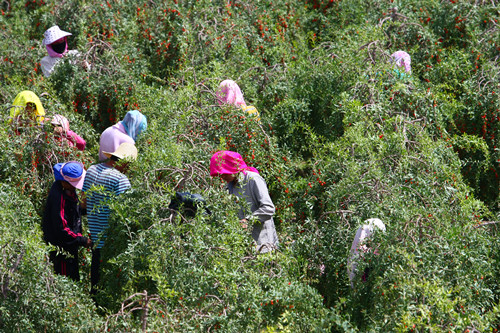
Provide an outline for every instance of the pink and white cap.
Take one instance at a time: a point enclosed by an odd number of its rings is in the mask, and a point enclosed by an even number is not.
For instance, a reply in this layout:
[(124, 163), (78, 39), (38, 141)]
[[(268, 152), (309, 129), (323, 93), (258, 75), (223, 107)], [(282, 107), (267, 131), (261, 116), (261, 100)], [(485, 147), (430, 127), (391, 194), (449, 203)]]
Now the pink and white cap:
[(53, 166), (55, 180), (62, 180), (66, 181), (76, 188), (78, 189), (82, 189), (84, 180), (86, 173), (86, 171), (82, 163), (75, 161), (71, 161), (66, 163), (59, 163)]

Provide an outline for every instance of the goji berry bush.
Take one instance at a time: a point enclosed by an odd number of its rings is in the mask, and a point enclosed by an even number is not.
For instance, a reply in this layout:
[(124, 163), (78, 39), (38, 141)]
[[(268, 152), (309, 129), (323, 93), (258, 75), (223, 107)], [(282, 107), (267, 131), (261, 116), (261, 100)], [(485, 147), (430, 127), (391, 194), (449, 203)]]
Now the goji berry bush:
[[(187, 331), (264, 332), (497, 332), (500, 328), (500, 278), (499, 207), (500, 56), (499, 11), (497, 1), (317, 0), (266, 1), (88, 0), (75, 1), (36, 0), (30, 1), (5, 1), (0, 4), (0, 100), (2, 107), (0, 134), (0, 256), (0, 331), (41, 331), (182, 332)], [(82, 281), (77, 284), (53, 273), (47, 259), (52, 248), (43, 243), (40, 226), (45, 200), (53, 180), (52, 165), (67, 160), (81, 160), (87, 167), (97, 162), (99, 134), (130, 110), (139, 110), (148, 117), (148, 131), (136, 141), (140, 156), (128, 174), (134, 189), (111, 203), (112, 215), (103, 254), (102, 277), (94, 303), (90, 295), (90, 252), (80, 250)], [(209, 177), (209, 158), (218, 150), (235, 150), (264, 176), (277, 211), (274, 218), (280, 241), (277, 252), (257, 256), (248, 231), (240, 227), (235, 199), (227, 195), (222, 180)], [(88, 141), (84, 152), (59, 145), (50, 126), (30, 127), (18, 132), (7, 120), (14, 97), (24, 89), (39, 95), (48, 115), (61, 114), (69, 118), (72, 129)], [(74, 61), (64, 59), (48, 79), (41, 74), (40, 59), (46, 55), (42, 33), (54, 24), (71, 33), (68, 47), (81, 53)], [(359, 259), (358, 270), (371, 272), (349, 283), (347, 270), (350, 247), (357, 229), (367, 219), (377, 217), (386, 224), (386, 233), (376, 233), (366, 244), (378, 250)], [(211, 213), (192, 218), (172, 213), (168, 206), (176, 190), (202, 194)], [(260, 112), (259, 120), (230, 105), (220, 106), (215, 95), (218, 86), (225, 78), (237, 81), (247, 102)], [(390, 55), (399, 49), (411, 54), (411, 75), (396, 71)]]

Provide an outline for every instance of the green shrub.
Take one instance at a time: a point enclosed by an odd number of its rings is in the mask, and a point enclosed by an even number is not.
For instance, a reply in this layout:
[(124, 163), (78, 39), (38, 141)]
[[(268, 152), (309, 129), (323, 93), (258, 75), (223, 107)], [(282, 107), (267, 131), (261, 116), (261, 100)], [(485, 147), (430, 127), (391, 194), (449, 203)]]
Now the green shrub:
[(0, 273), (2, 277), (2, 289), (0, 307), (0, 330), (4, 332), (33, 332), (48, 331), (71, 332), (79, 331), (86, 332), (93, 332), (101, 325), (101, 318), (96, 315), (94, 305), (88, 297), (83, 284), (74, 282), (64, 277), (54, 275), (52, 265), (48, 260), (48, 253), (49, 247), (44, 244), (38, 216), (28, 196), (20, 194), (14, 187), (3, 184), (0, 187), (0, 229), (2, 237)]
[[(48, 129), (31, 128), (16, 136), (6, 124), (0, 128), (0, 185), (2, 196), (2, 276), (8, 276), (10, 292), (2, 293), (0, 328), (15, 331), (73, 331), (66, 323), (76, 323), (82, 330), (139, 331), (330, 331), (337, 332), (398, 331), (498, 331), (499, 313), (498, 178), (499, 168), (498, 83), (498, 10), (492, 2), (445, 1), (291, 1), (285, 2), (157, 1), (91, 0), (58, 2), (53, 0), (0, 3), (0, 35), (10, 42), (1, 44), (0, 99), (5, 121), (10, 103), (19, 91), (29, 89), (40, 95), (49, 115), (62, 113), (88, 142), (86, 152), (60, 150)], [(148, 131), (138, 139), (139, 159), (129, 173), (134, 190), (112, 203), (113, 211), (99, 295), (100, 314), (95, 314), (88, 294), (88, 256), (83, 259), (83, 280), (80, 285), (52, 275), (44, 260), (47, 250), (38, 233), (25, 233), (37, 226), (52, 176), (51, 167), (55, 162), (73, 158), (90, 164), (97, 156), (99, 133), (134, 108), (148, 116)], [(238, 226), (233, 200), (225, 193), (219, 180), (208, 177), (210, 155), (221, 149), (237, 150), (265, 179), (277, 210), (275, 219), (281, 243), (279, 252), (256, 257), (248, 234)], [(349, 249), (357, 227), (370, 217), (379, 217), (387, 224), (387, 232), (370, 240), (379, 247), (380, 256), (367, 256), (359, 269), (372, 268), (366, 283), (357, 279), (351, 289), (346, 270)], [(71, 33), (70, 49), (78, 49), (91, 66), (89, 70), (65, 60), (49, 79), (41, 77), (39, 61), (47, 53), (41, 43), (43, 31), (55, 23)], [(178, 216), (170, 220), (169, 199), (176, 190), (203, 194), (214, 215), (187, 219)], [(250, 119), (237, 108), (217, 106), (214, 89), (226, 78), (234, 79), (241, 87), (247, 102), (259, 109), (261, 120)], [(394, 72), (390, 54), (403, 49), (412, 55), (412, 74), (405, 77)], [(23, 250), (25, 259), (11, 271)]]

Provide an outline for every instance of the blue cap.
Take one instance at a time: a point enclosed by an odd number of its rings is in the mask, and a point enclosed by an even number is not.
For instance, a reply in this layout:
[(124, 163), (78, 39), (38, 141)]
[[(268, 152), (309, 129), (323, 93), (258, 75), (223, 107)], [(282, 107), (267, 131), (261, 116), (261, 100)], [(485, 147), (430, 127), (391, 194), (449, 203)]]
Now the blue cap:
[(66, 163), (59, 163), (53, 166), (55, 180), (66, 181), (72, 185), (76, 188), (81, 189), (83, 185), (84, 178), (86, 173), (82, 163), (74, 161), (71, 161)]

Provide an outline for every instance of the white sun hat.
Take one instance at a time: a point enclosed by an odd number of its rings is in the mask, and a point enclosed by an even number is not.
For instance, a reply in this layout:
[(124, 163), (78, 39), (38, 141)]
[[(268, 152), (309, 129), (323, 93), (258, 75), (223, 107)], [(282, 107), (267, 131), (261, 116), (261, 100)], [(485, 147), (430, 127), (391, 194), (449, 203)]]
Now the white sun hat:
[(55, 25), (45, 31), (44, 34), (43, 44), (45, 45), (49, 45), (58, 40), (67, 36), (73, 35), (70, 33), (62, 30), (56, 25)]
[(137, 149), (134, 144), (128, 142), (124, 142), (113, 152), (103, 152), (103, 153), (107, 158), (111, 158), (111, 156), (114, 156), (120, 159), (126, 159), (128, 158), (134, 160), (136, 159), (138, 154)]

